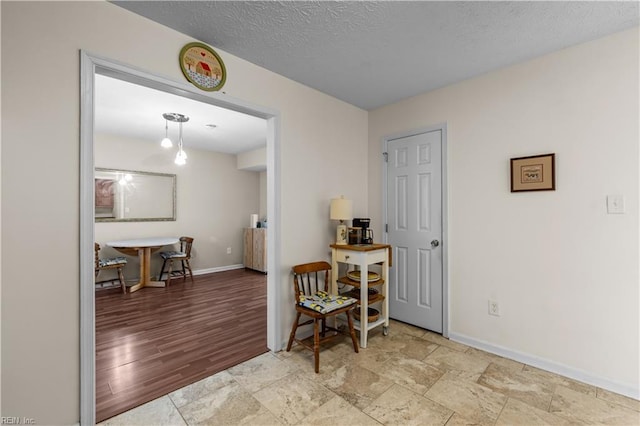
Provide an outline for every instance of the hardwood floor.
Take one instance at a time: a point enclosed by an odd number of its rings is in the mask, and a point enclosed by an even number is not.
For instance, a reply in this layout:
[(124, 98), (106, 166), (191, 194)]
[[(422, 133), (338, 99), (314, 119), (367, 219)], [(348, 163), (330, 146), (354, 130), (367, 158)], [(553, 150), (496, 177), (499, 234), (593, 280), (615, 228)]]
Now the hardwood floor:
[(195, 283), (173, 280), (169, 288), (145, 288), (132, 294), (122, 294), (119, 287), (96, 292), (96, 418), (99, 422), (251, 358), (266, 352), (266, 275), (253, 271), (240, 269), (195, 277)]

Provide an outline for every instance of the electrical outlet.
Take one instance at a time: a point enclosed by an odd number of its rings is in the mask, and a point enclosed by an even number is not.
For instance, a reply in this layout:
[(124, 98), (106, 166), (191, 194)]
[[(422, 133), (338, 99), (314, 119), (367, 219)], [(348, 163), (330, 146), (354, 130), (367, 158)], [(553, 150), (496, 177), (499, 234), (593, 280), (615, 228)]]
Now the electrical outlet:
[(227, 254), (231, 254), (232, 253), (232, 249), (231, 247), (227, 247)]
[(499, 307), (499, 305), (497, 301), (489, 300), (488, 303), (488, 311), (489, 315), (498, 316), (500, 316)]

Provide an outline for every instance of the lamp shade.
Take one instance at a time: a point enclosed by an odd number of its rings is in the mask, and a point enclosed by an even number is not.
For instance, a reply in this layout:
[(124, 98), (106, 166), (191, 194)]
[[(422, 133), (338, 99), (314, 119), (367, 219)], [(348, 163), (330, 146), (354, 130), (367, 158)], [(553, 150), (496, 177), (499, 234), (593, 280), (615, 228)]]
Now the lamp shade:
[(330, 213), (330, 220), (348, 220), (352, 219), (352, 201), (342, 197), (340, 198), (336, 198), (331, 200)]

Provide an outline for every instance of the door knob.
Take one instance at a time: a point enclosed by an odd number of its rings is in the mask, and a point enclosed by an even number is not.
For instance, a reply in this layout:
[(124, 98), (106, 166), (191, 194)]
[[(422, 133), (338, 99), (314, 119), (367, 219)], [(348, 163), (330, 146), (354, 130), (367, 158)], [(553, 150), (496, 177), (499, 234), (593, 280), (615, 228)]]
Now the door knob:
[(439, 241), (434, 239), (434, 240), (431, 241), (431, 244), (432, 248), (438, 247), (440, 243)]

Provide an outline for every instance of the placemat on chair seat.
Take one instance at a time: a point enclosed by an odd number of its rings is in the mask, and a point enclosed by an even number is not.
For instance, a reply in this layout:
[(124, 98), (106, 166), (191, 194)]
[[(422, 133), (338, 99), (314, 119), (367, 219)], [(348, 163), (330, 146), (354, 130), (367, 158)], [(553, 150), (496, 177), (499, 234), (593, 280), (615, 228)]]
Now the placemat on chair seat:
[(115, 257), (113, 258), (105, 258), (99, 259), (99, 266), (101, 267), (117, 265), (121, 264), (123, 265), (127, 263), (127, 259), (124, 257)]
[(176, 258), (182, 258), (182, 257), (186, 258), (186, 253), (177, 251), (169, 251), (165, 252), (161, 252), (160, 254), (163, 259)]
[(349, 297), (337, 295), (331, 295), (323, 291), (319, 291), (312, 295), (305, 295), (301, 294), (299, 297), (299, 304), (305, 307), (324, 314), (343, 307), (356, 303), (356, 299)]

